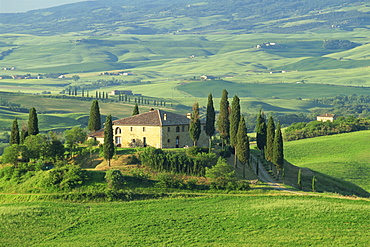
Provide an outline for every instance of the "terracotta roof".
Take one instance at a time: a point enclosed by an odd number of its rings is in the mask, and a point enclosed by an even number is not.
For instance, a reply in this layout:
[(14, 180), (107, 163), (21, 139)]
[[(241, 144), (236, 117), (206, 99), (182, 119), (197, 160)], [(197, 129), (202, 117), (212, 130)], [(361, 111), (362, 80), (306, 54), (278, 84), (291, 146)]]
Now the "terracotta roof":
[(336, 115), (334, 114), (329, 114), (327, 113), (322, 115), (316, 116), (319, 117), (333, 117)]
[(104, 129), (105, 128), (101, 129), (88, 135), (88, 137), (90, 137), (103, 138), (104, 136)]
[(114, 126), (115, 125), (120, 125), (141, 126), (163, 126), (184, 125), (188, 125), (190, 120), (185, 116), (161, 110), (154, 110), (152, 111), (136, 115), (121, 119), (113, 121)]

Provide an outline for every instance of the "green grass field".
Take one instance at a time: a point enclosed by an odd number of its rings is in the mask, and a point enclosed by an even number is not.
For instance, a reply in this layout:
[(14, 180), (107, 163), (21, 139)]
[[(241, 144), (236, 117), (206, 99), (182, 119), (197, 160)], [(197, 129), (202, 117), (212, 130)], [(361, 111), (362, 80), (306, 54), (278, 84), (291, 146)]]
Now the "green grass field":
[(284, 143), (285, 151), (285, 159), (296, 166), (304, 167), (351, 182), (370, 192), (370, 184), (369, 180), (370, 172), (370, 144), (369, 140), (370, 136), (370, 131), (362, 131), (357, 132), (314, 138), (288, 142)]
[(138, 201), (119, 203), (76, 203), (28, 202), (0, 204), (0, 226), (1, 246), (159, 246), (316, 246), (366, 246), (370, 237), (369, 219), (370, 205), (368, 201), (360, 201), (344, 199), (294, 196), (238, 196), (226, 195), (219, 196)]

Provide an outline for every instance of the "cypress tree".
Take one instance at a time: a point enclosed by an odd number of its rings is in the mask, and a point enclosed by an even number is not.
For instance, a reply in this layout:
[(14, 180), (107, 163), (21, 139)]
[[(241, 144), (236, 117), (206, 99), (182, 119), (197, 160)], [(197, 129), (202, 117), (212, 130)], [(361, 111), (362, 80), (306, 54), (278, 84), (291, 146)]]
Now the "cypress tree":
[(24, 144), (24, 141), (28, 135), (28, 133), (27, 129), (24, 129), (22, 128), (20, 136), (20, 144)]
[(297, 179), (297, 183), (299, 190), (302, 190), (302, 178), (301, 180), (302, 174), (302, 170), (300, 169), (298, 170)]
[[(239, 125), (240, 117), (240, 101), (238, 97), (236, 95), (233, 97), (231, 110), (230, 117), (230, 145), (235, 148), (234, 149), (235, 151), (237, 144), (237, 134)], [(238, 167), (237, 166), (236, 150), (234, 153), (234, 167)]]
[(110, 166), (110, 161), (112, 158), (114, 154), (113, 132), (112, 119), (112, 118), (110, 114), (106, 119), (104, 131), (104, 136), (103, 153), (104, 159), (108, 161), (108, 166)]
[(317, 181), (315, 176), (312, 177), (312, 182), (311, 186), (312, 188), (312, 192), (316, 192), (316, 181)]
[(19, 128), (17, 118), (15, 118), (12, 125), (11, 133), (10, 138), (10, 142), (9, 144), (11, 145), (16, 144), (20, 144), (20, 139)]
[(217, 124), (218, 129), (220, 133), (220, 136), (222, 140), (222, 149), (224, 148), (224, 144), (226, 143), (229, 138), (229, 131), (230, 127), (229, 116), (229, 106), (228, 97), (228, 93), (225, 88), (222, 93), (222, 95), (220, 103), (220, 110), (218, 119)]
[(133, 114), (131, 115), (138, 115), (139, 113), (139, 111), (138, 104), (136, 103), (133, 110)]
[(215, 132), (215, 112), (213, 102), (212, 92), (208, 96), (208, 100), (206, 112), (206, 125), (205, 130), (206, 134), (209, 138), (209, 154), (211, 151), (212, 136), (213, 136)]
[(39, 132), (38, 123), (38, 119), (36, 111), (37, 110), (33, 107), (32, 107), (29, 112), (28, 129), (28, 134), (31, 135), (37, 135)]
[(266, 144), (266, 124), (264, 115), (261, 109), (260, 112), (257, 118), (256, 128), (256, 132), (257, 146), (260, 151), (261, 149), (261, 153), (264, 157), (264, 151)]
[(201, 126), (199, 114), (199, 104), (197, 103), (196, 102), (193, 106), (193, 111), (191, 115), (190, 125), (189, 128), (189, 132), (190, 136), (194, 143), (194, 146), (196, 146), (201, 132)]
[(279, 122), (276, 130), (274, 139), (273, 148), (273, 152), (272, 163), (276, 166), (278, 175), (278, 179), (279, 179), (281, 171), (282, 171), (284, 163), (283, 141), (282, 135), (280, 122)]
[(88, 124), (88, 129), (93, 132), (97, 131), (97, 130), (101, 129), (101, 119), (99, 107), (98, 100), (94, 100), (92, 103), (92, 105), (90, 110), (90, 114)]
[(272, 161), (273, 151), (273, 147), (275, 132), (275, 125), (272, 116), (270, 116), (267, 123), (266, 134), (266, 139), (265, 156), (266, 160), (271, 161)]
[(249, 164), (250, 154), (249, 138), (247, 134), (247, 131), (244, 116), (241, 116), (239, 123), (238, 128), (236, 139), (237, 139), (236, 152), (238, 159), (242, 165), (243, 167), (243, 178), (245, 178), (245, 168), (246, 164)]

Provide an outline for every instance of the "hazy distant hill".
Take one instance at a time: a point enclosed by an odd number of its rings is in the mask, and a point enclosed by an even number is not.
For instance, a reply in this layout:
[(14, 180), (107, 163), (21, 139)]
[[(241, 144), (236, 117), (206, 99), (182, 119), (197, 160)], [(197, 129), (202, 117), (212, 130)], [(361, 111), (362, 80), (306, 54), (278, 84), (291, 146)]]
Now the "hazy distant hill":
[(90, 34), (131, 33), (140, 34), (151, 34), (175, 32), (211, 32), (228, 30), (234, 33), (263, 32), (289, 33), (298, 31), (328, 29), (338, 29), (351, 30), (359, 27), (366, 28), (370, 25), (369, 6), (365, 1), (353, 0), (262, 0), (258, 1), (252, 0), (211, 0), (207, 1), (193, 0), (139, 0), (135, 1), (123, 0), (99, 0), (75, 3), (46, 9), (30, 11), (25, 13), (0, 14), (0, 33), (22, 33), (52, 35), (62, 33), (86, 31)]
[(31, 0), (33, 1), (27, 0), (1, 0), (0, 3), (0, 13), (11, 13), (26, 12), (26, 11), (38, 9), (51, 7), (55, 6), (59, 6), (65, 4), (79, 2), (85, 0)]

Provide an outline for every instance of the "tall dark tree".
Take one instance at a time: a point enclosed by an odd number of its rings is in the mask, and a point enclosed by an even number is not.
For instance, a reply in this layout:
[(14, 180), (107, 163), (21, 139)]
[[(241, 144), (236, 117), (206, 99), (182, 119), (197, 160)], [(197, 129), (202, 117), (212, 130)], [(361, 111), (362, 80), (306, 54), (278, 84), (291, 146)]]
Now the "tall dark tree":
[(275, 132), (275, 125), (272, 116), (270, 116), (267, 123), (266, 135), (266, 139), (265, 156), (266, 160), (271, 161), (272, 161), (273, 153), (273, 147)]
[(12, 125), (10, 137), (10, 145), (16, 144), (20, 144), (20, 136), (18, 123), (17, 118), (15, 118)]
[(196, 146), (201, 132), (201, 125), (199, 113), (199, 104), (197, 103), (196, 102), (193, 106), (193, 111), (191, 115), (190, 125), (189, 128), (189, 132), (190, 136), (194, 143), (194, 146)]
[[(240, 100), (236, 94), (233, 98), (231, 107), (230, 118), (230, 144), (234, 149), (235, 150), (236, 149), (237, 143), (237, 134), (239, 125), (240, 117)], [(236, 151), (235, 151), (234, 160), (234, 167), (237, 167), (237, 160), (236, 155), (237, 157)]]
[(28, 135), (28, 132), (26, 128), (22, 128), (20, 135), (20, 144), (23, 144), (24, 142), (24, 141)]
[(29, 112), (28, 129), (28, 135), (37, 135), (39, 132), (38, 123), (38, 119), (36, 111), (36, 109), (32, 107)]
[(205, 130), (206, 134), (209, 138), (209, 153), (211, 152), (212, 136), (214, 135), (215, 131), (215, 109), (214, 109), (212, 93), (211, 92), (208, 96), (208, 100), (206, 112), (206, 123)]
[(139, 110), (138, 105), (136, 102), (133, 110), (133, 114), (131, 115), (138, 115), (139, 114)]
[(88, 129), (93, 132), (94, 132), (101, 129), (101, 120), (100, 111), (99, 107), (98, 100), (94, 100), (92, 103), (91, 109), (90, 110), (90, 114), (88, 124)]
[(280, 122), (278, 122), (278, 123), (275, 134), (273, 146), (273, 153), (272, 162), (276, 167), (278, 175), (277, 173), (278, 180), (283, 169), (284, 161), (283, 140)]
[(261, 109), (260, 112), (257, 118), (256, 128), (256, 132), (257, 146), (259, 150), (261, 150), (262, 155), (264, 156), (264, 151), (266, 144), (266, 133), (267, 129), (265, 118), (263, 113)]
[(220, 103), (220, 110), (217, 123), (217, 126), (220, 133), (220, 136), (222, 140), (222, 149), (224, 148), (224, 144), (228, 142), (229, 136), (230, 123), (229, 118), (229, 108), (228, 93), (225, 88), (222, 93), (222, 95)]
[(237, 135), (236, 156), (237, 154), (238, 159), (242, 165), (243, 169), (243, 178), (245, 178), (245, 169), (247, 164), (249, 164), (250, 155), (250, 151), (249, 138), (247, 134), (247, 130), (245, 122), (244, 116), (241, 116), (239, 123)]
[(106, 159), (108, 163), (108, 166), (110, 166), (110, 161), (112, 158), (114, 154), (115, 148), (114, 150), (113, 133), (113, 129), (112, 118), (110, 114), (106, 119), (104, 131), (104, 136), (103, 153), (104, 159)]

